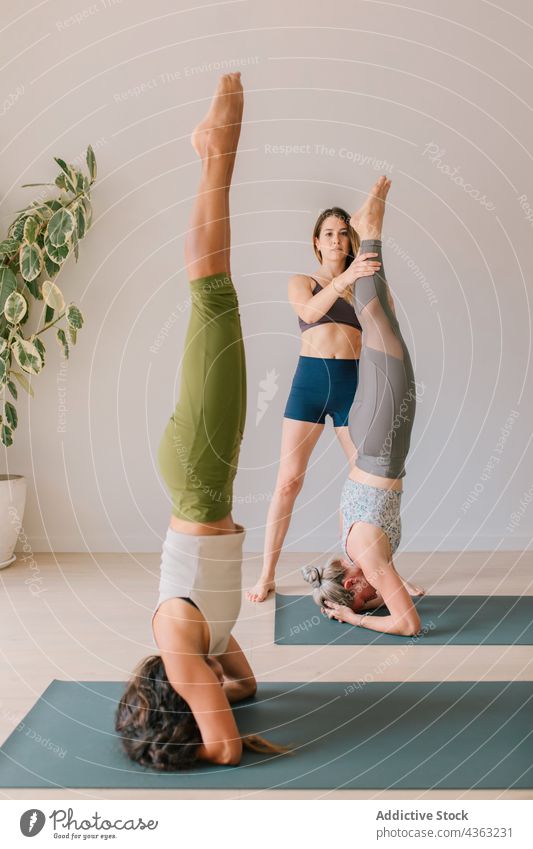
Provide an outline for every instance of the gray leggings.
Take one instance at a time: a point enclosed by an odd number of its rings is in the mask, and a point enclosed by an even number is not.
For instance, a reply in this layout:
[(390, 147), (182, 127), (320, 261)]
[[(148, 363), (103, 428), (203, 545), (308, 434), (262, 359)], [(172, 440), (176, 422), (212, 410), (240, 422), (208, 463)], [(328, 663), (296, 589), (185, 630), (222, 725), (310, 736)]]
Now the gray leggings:
[(354, 285), (354, 307), (362, 327), (362, 347), (359, 366), (359, 383), (349, 415), (348, 427), (352, 440), (358, 450), (357, 467), (372, 474), (389, 478), (402, 478), (405, 474), (405, 460), (408, 453), (416, 403), (416, 386), (410, 357), (388, 298), (388, 288), (384, 272), (381, 240), (368, 240), (361, 241), (360, 252), (373, 252), (379, 254), (371, 260), (382, 263), (379, 272), (371, 276), (359, 278)]

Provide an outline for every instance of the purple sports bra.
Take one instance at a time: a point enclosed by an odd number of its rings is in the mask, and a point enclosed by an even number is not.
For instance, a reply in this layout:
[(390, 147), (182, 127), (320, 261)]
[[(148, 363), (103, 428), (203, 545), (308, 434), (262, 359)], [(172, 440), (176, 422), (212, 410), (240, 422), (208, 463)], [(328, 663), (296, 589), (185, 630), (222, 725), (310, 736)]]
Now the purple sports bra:
[[(343, 298), (339, 297), (328, 311), (319, 319), (315, 322), (307, 323), (298, 316), (299, 325), (302, 332), (312, 327), (331, 322), (349, 325), (361, 331), (361, 326), (357, 318), (354, 308)], [(314, 295), (323, 288), (313, 277), (311, 279), (315, 280), (315, 286), (312, 293)]]

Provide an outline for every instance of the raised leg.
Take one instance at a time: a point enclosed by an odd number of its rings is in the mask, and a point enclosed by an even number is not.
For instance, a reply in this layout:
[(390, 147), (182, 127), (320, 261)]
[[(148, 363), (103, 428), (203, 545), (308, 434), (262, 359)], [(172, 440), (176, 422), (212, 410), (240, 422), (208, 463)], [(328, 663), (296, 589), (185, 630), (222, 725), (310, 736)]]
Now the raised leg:
[(185, 257), (190, 281), (223, 271), (231, 277), (230, 256), (231, 235), (230, 230), (229, 191), (240, 133), (243, 110), (243, 91), (239, 72), (221, 76), (210, 107), (207, 114), (194, 130), (191, 137), (191, 142), (202, 161), (202, 173), (196, 198), (193, 205), (188, 232), (185, 241)]
[(231, 278), (230, 251), (229, 191), (239, 138), (243, 108), (243, 93), (239, 72), (224, 75), (220, 78), (210, 107), (205, 117), (192, 133), (191, 142), (201, 159), (202, 171), (185, 241), (185, 255), (192, 298), (191, 313), (181, 366), (180, 397), (160, 443), (158, 458), (161, 473), (172, 495), (173, 507), (170, 526), (175, 531), (192, 534), (222, 533), (236, 529), (231, 513), (232, 489), (244, 427), (246, 400), (245, 360), (237, 296)]
[(385, 208), (385, 201), (392, 182), (384, 176), (380, 176), (376, 181), (360, 209), (351, 216), (350, 221), (351, 226), (356, 230), (360, 240), (369, 239), (381, 239), (382, 230)]

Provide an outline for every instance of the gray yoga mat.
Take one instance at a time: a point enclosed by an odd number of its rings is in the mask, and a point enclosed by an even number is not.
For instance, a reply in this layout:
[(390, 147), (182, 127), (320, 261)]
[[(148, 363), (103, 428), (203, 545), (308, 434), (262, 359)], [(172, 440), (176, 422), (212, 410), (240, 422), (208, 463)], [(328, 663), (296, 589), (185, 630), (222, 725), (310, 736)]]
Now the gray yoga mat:
[(53, 682), (0, 749), (0, 787), (256, 789), (323, 789), (346, 788), (397, 789), (533, 788), (532, 742), (533, 726), (533, 682), (315, 683), (261, 683), (256, 697), (234, 706), (241, 733), (259, 732), (273, 741), (293, 745), (293, 755), (262, 756), (246, 752), (239, 767), (218, 767), (204, 763), (186, 773), (161, 774), (137, 766), (127, 759), (113, 730), (115, 707), (125, 685), (119, 682)]
[[(322, 614), (310, 595), (276, 595), (275, 632), (275, 643), (282, 645), (403, 645), (410, 639), (425, 645), (533, 645), (533, 596), (465, 596), (429, 595), (414, 600), (422, 622), (421, 635), (411, 638), (388, 635), (329, 619)], [(375, 616), (383, 615), (389, 612), (385, 609), (369, 614)]]

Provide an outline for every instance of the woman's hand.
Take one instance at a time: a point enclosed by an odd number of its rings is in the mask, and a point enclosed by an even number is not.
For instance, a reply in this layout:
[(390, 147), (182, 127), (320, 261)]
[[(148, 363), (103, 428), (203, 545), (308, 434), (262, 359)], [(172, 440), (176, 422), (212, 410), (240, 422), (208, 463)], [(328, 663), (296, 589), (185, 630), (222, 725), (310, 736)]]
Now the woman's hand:
[(337, 621), (344, 622), (354, 625), (359, 625), (362, 618), (361, 614), (357, 614), (352, 610), (348, 606), (326, 601), (320, 611), (330, 619), (335, 618)]
[(357, 279), (366, 276), (370, 276), (377, 272), (382, 264), (370, 258), (377, 256), (378, 253), (366, 253), (358, 254), (357, 256), (343, 273), (334, 278), (332, 282), (336, 290), (340, 293), (354, 284)]

